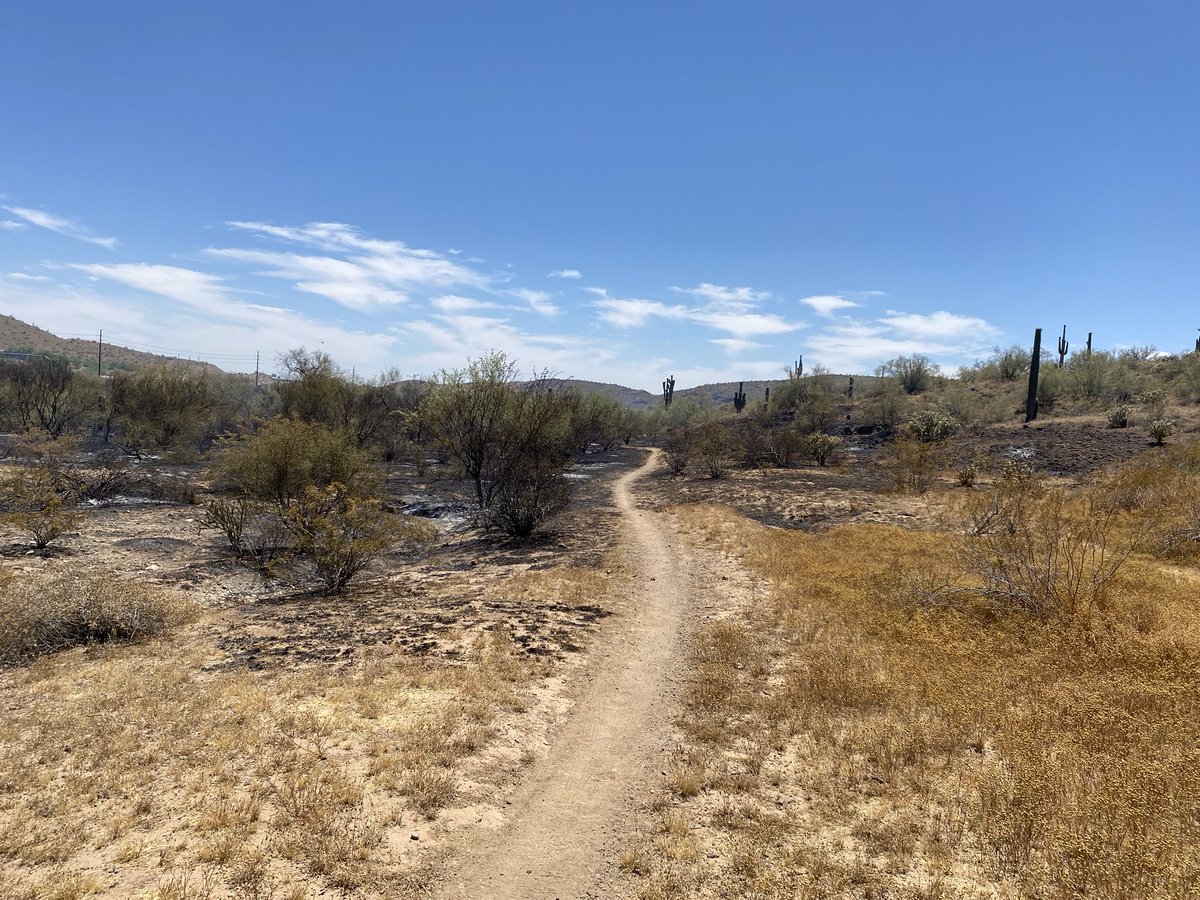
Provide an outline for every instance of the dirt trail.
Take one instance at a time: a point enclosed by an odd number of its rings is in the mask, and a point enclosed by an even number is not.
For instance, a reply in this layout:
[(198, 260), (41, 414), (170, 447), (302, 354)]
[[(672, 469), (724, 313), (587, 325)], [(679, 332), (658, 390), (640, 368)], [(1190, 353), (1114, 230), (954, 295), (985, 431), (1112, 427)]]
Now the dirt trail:
[(623, 552), (633, 575), (622, 621), (598, 642), (588, 682), (546, 756), (536, 764), (511, 798), (504, 826), (491, 836), (483, 836), (442, 888), (441, 897), (533, 900), (608, 895), (602, 884), (612, 873), (612, 863), (632, 826), (626, 819), (635, 802), (649, 791), (667, 766), (671, 747), (671, 723), (676, 708), (675, 683), (680, 663), (685, 612), (694, 596), (686, 565), (657, 513), (636, 508), (630, 486), (659, 463), (653, 452), (644, 465), (617, 480), (613, 490), (623, 526)]

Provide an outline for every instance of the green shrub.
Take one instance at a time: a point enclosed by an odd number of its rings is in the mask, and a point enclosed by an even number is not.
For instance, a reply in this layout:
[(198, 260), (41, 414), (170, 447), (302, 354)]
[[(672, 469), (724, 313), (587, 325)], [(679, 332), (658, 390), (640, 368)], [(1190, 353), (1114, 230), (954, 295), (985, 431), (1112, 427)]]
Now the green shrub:
[(352, 578), (364, 569), (380, 554), (401, 540), (429, 539), (432, 527), (425, 523), (418, 525), (383, 511), (378, 503), (356, 497), (343, 485), (335, 483), (322, 488), (309, 487), (303, 498), (287, 507), (282, 516), (284, 526), (292, 540), (291, 547), (269, 564), (268, 569), (272, 575), (294, 583), (319, 582), (325, 594), (341, 593)]
[(939, 366), (927, 357), (919, 354), (910, 356), (899, 356), (880, 365), (875, 373), (882, 377), (889, 376), (895, 379), (907, 394), (914, 394), (927, 390), (940, 372)]
[(958, 422), (953, 416), (938, 410), (924, 410), (911, 417), (906, 424), (906, 430), (912, 437), (921, 442), (928, 443), (942, 441), (951, 435), (958, 427)]
[(1120, 429), (1128, 427), (1130, 408), (1124, 404), (1120, 404), (1109, 409), (1106, 415), (1107, 426), (1111, 429)]
[(74, 499), (57, 481), (53, 467), (40, 466), (7, 477), (0, 484), (0, 502), (4, 511), (0, 517), (4, 522), (30, 534), (37, 549), (43, 549), (78, 525), (81, 516)]
[(839, 437), (818, 432), (812, 432), (805, 440), (805, 449), (810, 458), (820, 466), (824, 467), (833, 461), (842, 443)]
[(9, 578), (0, 586), (0, 664), (11, 665), (44, 654), (83, 644), (113, 641), (133, 641), (154, 636), (188, 619), (193, 611), (190, 605), (156, 587), (132, 581), (119, 581), (107, 576), (80, 576), (75, 573), (25, 579)]
[(1167, 437), (1175, 431), (1175, 421), (1160, 419), (1153, 420), (1146, 426), (1148, 432), (1153, 439), (1156, 445), (1163, 445)]
[(908, 492), (923, 493), (931, 487), (943, 462), (940, 444), (920, 441), (910, 438), (901, 438), (888, 445), (881, 463), (890, 476), (894, 487), (898, 490)]
[(378, 489), (378, 476), (368, 455), (360, 449), (351, 434), (320, 423), (311, 423), (278, 417), (265, 423), (256, 433), (245, 435), (225, 448), (218, 461), (217, 474), (223, 482), (244, 497), (271, 502), (283, 508), (303, 497), (310, 487), (322, 488), (334, 483), (343, 484), (356, 495), (369, 495)]

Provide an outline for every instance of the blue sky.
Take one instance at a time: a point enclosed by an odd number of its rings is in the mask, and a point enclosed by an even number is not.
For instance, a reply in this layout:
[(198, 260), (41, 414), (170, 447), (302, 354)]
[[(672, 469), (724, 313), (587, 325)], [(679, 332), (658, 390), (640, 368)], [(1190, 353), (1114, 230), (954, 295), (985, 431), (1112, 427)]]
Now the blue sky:
[(428, 373), (494, 348), (563, 374), (654, 389), (668, 371), (681, 383), (778, 376), (799, 355), (837, 371), (864, 372), (897, 353), (924, 352), (951, 368), (1005, 342), (1028, 342), (1035, 325), (1107, 347), (1137, 344), (1190, 349), (1200, 322), (1200, 4), (1177, 2), (522, 3), (45, 3), (0, 8), (0, 310), (71, 336), (105, 330), (106, 340), (201, 355), (236, 370), (300, 344), (326, 349), (347, 368)]

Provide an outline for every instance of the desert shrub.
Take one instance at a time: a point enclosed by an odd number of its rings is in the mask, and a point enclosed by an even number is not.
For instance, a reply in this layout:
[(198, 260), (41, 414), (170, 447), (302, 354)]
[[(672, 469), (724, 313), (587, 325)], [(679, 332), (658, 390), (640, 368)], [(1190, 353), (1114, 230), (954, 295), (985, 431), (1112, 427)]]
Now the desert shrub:
[(350, 433), (324, 425), (279, 417), (268, 421), (257, 433), (244, 435), (224, 448), (215, 468), (220, 480), (245, 497), (268, 501), (284, 507), (303, 497), (309, 487), (322, 488), (337, 482), (359, 496), (377, 491), (378, 477), (367, 454), (360, 450)]
[(960, 465), (956, 472), (956, 479), (960, 487), (969, 488), (974, 487), (982, 470), (982, 463), (977, 459), (972, 459)]
[(1109, 389), (1116, 367), (1115, 361), (1111, 354), (1100, 351), (1096, 351), (1089, 355), (1077, 353), (1071, 356), (1066, 365), (1066, 370), (1074, 395), (1079, 398), (1090, 400), (1097, 400), (1105, 396)]
[(911, 356), (899, 356), (880, 365), (876, 371), (877, 376), (893, 378), (907, 394), (915, 394), (928, 389), (940, 372), (939, 366), (927, 357), (918, 353)]
[(1036, 395), (1039, 409), (1047, 411), (1052, 410), (1062, 397), (1064, 386), (1060, 369), (1050, 367), (1039, 371)]
[(83, 644), (113, 641), (133, 641), (153, 636), (187, 619), (191, 611), (190, 605), (156, 587), (136, 582), (116, 580), (107, 576), (81, 576), (72, 574), (25, 579), (10, 578), (0, 586), (0, 664), (11, 665), (44, 654)]
[(243, 497), (229, 498), (211, 498), (205, 503), (203, 512), (198, 520), (199, 527), (218, 531), (222, 534), (231, 550), (238, 556), (252, 559), (265, 566), (285, 551), (293, 547), (293, 542), (285, 525), (281, 510), (272, 504)]
[(894, 380), (888, 379), (880, 382), (867, 398), (864, 409), (865, 419), (889, 435), (903, 419), (910, 404), (906, 394)]
[(1013, 534), (1028, 527), (1030, 511), (1045, 494), (1045, 487), (1029, 465), (1015, 460), (1007, 460), (987, 491), (972, 495), (967, 501), (964, 510), (968, 533), (979, 536), (1000, 533)]
[(196, 447), (208, 432), (210, 420), (219, 406), (220, 398), (210, 377), (205, 371), (191, 371), (178, 367), (170, 368), (164, 365), (139, 369), (131, 373), (117, 373), (108, 380), (110, 423), (116, 427), (122, 448), (132, 455), (140, 456), (149, 451), (162, 451)]
[(435, 443), (458, 464), (473, 486), (478, 509), (487, 511), (501, 492), (511, 499), (516, 486), (537, 484), (548, 466), (564, 471), (580, 438), (572, 426), (572, 412), (578, 405), (577, 395), (553, 380), (547, 372), (535, 373), (531, 380), (521, 381), (517, 367), (502, 353), (495, 352), (469, 363), (467, 369), (443, 372), (425, 395), (420, 415)]
[(818, 432), (813, 432), (805, 438), (805, 448), (808, 456), (820, 466), (824, 467), (833, 461), (841, 447), (842, 442), (839, 437)]
[(74, 468), (60, 468), (55, 473), (55, 478), (62, 490), (78, 502), (110, 500), (122, 495), (128, 495), (135, 481), (133, 474), (128, 468), (122, 465), (110, 465), (92, 469)]
[(41, 357), (25, 362), (0, 361), (0, 406), (11, 429), (22, 432), (39, 431), (55, 440), (84, 424), (87, 416), (99, 407), (99, 382), (73, 371), (66, 359)]
[(1130, 408), (1124, 404), (1119, 404), (1109, 409), (1106, 414), (1107, 426), (1112, 429), (1120, 429), (1128, 427)]
[(778, 408), (793, 412), (796, 425), (803, 432), (820, 431), (829, 426), (837, 416), (837, 397), (834, 392), (831, 378), (827, 370), (817, 365), (811, 373), (802, 377), (790, 379), (778, 388), (774, 402)]
[(1160, 420), (1165, 418), (1169, 395), (1165, 389), (1157, 388), (1143, 391), (1138, 398), (1144, 409), (1148, 420)]
[(670, 471), (674, 474), (682, 474), (686, 469), (695, 453), (696, 443), (694, 434), (688, 428), (676, 428), (669, 433), (664, 441), (664, 457)]
[(81, 518), (73, 496), (56, 480), (54, 467), (44, 465), (10, 475), (0, 482), (0, 517), (8, 524), (29, 533), (36, 548), (43, 549), (76, 527)]
[(503, 480), (486, 512), (486, 519), (489, 524), (511, 537), (526, 538), (568, 505), (571, 497), (571, 487), (559, 467), (552, 465), (543, 466), (526, 465)]
[(1146, 427), (1149, 434), (1157, 445), (1163, 445), (1167, 437), (1175, 431), (1175, 424), (1173, 420), (1157, 419), (1148, 423)]
[(890, 478), (895, 489), (906, 492), (924, 493), (931, 487), (943, 462), (941, 449), (938, 444), (918, 441), (910, 438), (901, 438), (890, 443), (885, 450), (882, 463)]
[(939, 410), (924, 410), (912, 416), (906, 423), (906, 432), (918, 441), (928, 443), (942, 441), (951, 435), (958, 427), (958, 422), (953, 416)]
[(429, 526), (421, 528), (384, 512), (378, 503), (356, 496), (342, 484), (334, 483), (321, 488), (309, 486), (303, 497), (286, 508), (282, 514), (282, 522), (291, 539), (291, 546), (269, 564), (268, 569), (273, 576), (295, 583), (319, 582), (327, 595), (341, 593), (352, 578), (364, 569), (381, 553), (400, 540), (426, 533)]
[(731, 443), (727, 430), (721, 422), (707, 422), (697, 428), (695, 453), (697, 458), (705, 472), (713, 479), (722, 477), (729, 461)]
[(1064, 616), (1085, 620), (1106, 608), (1113, 582), (1124, 563), (1138, 546), (1138, 539), (1120, 528), (1116, 511), (1090, 496), (1076, 502), (1061, 490), (1050, 491), (1030, 507), (1023, 527), (984, 536), (968, 537), (963, 544), (963, 560), (966, 570), (980, 580), (972, 592), (1000, 610), (1018, 610), (1041, 616)]
[(804, 442), (799, 432), (793, 427), (780, 426), (766, 430), (764, 437), (766, 451), (771, 461), (775, 466), (783, 468), (791, 466), (796, 458), (800, 455)]

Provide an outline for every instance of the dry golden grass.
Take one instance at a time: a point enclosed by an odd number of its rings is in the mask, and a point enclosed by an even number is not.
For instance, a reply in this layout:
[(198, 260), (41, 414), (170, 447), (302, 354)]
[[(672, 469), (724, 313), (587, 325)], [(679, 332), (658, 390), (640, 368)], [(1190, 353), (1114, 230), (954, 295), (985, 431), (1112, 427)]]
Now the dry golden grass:
[(428, 878), (412, 855), (397, 857), (387, 839), (389, 829), (410, 829), (451, 801), (457, 789), (456, 767), (491, 740), (493, 718), (521, 705), (523, 687), (536, 672), (501, 629), (480, 638), (461, 665), (437, 664), (398, 653), (383, 653), (347, 670), (319, 668), (267, 671), (207, 671), (206, 621), (171, 636), (135, 646), (94, 646), (51, 655), (0, 676), (0, 849), (0, 898), (130, 896), (165, 898), (310, 897), (329, 891), (372, 897), (416, 895)]
[[(680, 761), (703, 760), (669, 772), (670, 810), (700, 822), (704, 851), (690, 855), (661, 836), (635, 851), (653, 856), (639, 890), (642, 897), (1189, 897), (1200, 892), (1200, 613), (1195, 603), (1198, 574), (1136, 553), (1111, 572), (1079, 535), (1124, 546), (1141, 527), (1128, 516), (1114, 516), (1106, 532), (1078, 531), (1042, 562), (1038, 585), (1071, 583), (1088, 602), (1034, 610), (989, 596), (979, 571), (964, 565), (963, 543), (995, 540), (880, 526), (849, 526), (816, 535), (765, 528), (722, 508), (689, 506), (676, 514), (701, 541), (740, 555), (753, 574), (772, 585), (769, 600), (699, 632), (681, 727), (687, 740)], [(1061, 530), (1077, 527), (1080, 500), (1062, 497)], [(952, 585), (953, 602), (929, 603), (930, 585)], [(1003, 542), (982, 544), (990, 559), (1017, 551)], [(1094, 563), (1105, 579), (1084, 577)]]

